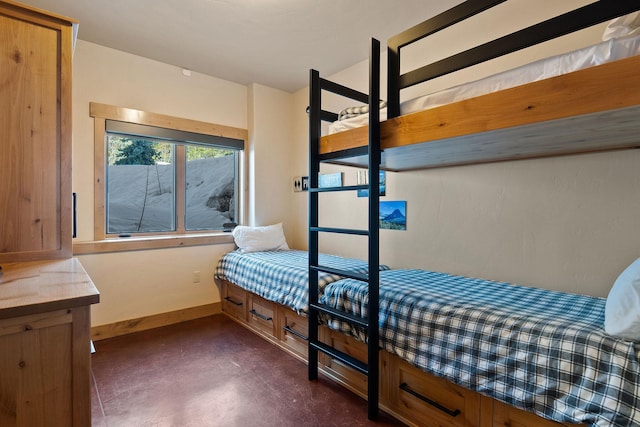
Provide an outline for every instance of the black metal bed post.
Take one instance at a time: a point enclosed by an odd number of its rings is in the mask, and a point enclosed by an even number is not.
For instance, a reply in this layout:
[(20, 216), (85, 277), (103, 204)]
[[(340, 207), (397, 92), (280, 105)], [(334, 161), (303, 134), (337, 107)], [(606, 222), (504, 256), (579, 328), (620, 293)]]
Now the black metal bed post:
[[(317, 226), (318, 222), (319, 201), (317, 192), (309, 191), (308, 196), (309, 203), (308, 210), (309, 229), (308, 240), (309, 286), (309, 306), (308, 313), (309, 319), (308, 338), (309, 342), (318, 342), (318, 311), (315, 307), (318, 303), (318, 271), (311, 266), (318, 266), (318, 258), (319, 246)], [(310, 100), (309, 113), (309, 183), (308, 188), (317, 188), (319, 171), (319, 151), (321, 132), (321, 89), (319, 72), (315, 70), (310, 70), (310, 89), (309, 96)], [(308, 380), (316, 380), (318, 376), (318, 349), (309, 345), (308, 352)]]
[(368, 363), (369, 368), (368, 379), (368, 419), (375, 419), (378, 415), (379, 389), (379, 266), (379, 225), (380, 173), (381, 155), (380, 140), (380, 44), (378, 40), (371, 38), (369, 78), (369, 124), (368, 147), (369, 161), (368, 166), (369, 198), (368, 227), (369, 231), (368, 254), (369, 303), (368, 308)]

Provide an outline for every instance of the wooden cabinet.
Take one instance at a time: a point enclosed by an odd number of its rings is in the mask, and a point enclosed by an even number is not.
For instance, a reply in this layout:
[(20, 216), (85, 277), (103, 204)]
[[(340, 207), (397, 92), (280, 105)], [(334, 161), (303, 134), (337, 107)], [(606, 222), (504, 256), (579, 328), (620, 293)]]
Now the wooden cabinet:
[(90, 339), (90, 305), (99, 302), (99, 293), (77, 259), (58, 260), (3, 264), (3, 273), (0, 277), (0, 425), (4, 427), (57, 425), (72, 426), (91, 426)]
[(73, 28), (77, 23), (70, 19), (54, 15), (7, 0), (0, 0), (0, 263), (70, 257), (72, 252), (71, 133), (71, 87)]

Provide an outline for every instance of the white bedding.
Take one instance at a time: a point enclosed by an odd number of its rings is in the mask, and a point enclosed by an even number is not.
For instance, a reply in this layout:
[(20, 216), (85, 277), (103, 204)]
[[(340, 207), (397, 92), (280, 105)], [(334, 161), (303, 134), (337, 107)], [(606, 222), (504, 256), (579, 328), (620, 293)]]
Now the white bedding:
[[(640, 54), (640, 35), (635, 35), (605, 41), (588, 47), (537, 61), (503, 72), (485, 78), (419, 97), (403, 102), (400, 109), (402, 115), (439, 106), (532, 82), (568, 73)], [(363, 114), (358, 116), (331, 123), (327, 133), (331, 134), (366, 125), (368, 124), (368, 114)], [(386, 108), (380, 110), (380, 120), (386, 120), (387, 116)]]

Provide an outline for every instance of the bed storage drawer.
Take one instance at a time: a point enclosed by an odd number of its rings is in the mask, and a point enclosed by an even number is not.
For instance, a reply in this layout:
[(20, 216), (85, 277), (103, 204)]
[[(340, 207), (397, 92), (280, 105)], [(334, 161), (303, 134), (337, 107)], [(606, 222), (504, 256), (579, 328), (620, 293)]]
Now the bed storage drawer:
[(279, 313), (280, 323), (279, 331), (282, 344), (292, 351), (306, 358), (308, 354), (308, 343), (307, 339), (308, 331), (308, 318), (299, 315), (289, 308), (282, 306)]
[[(328, 355), (320, 353), (319, 361), (326, 374), (334, 377), (337, 381), (341, 382), (348, 388), (355, 392), (366, 396), (367, 392), (367, 377), (361, 373), (341, 362), (334, 359)], [(321, 341), (333, 347), (338, 350), (351, 356), (363, 362), (367, 362), (367, 345), (341, 333), (326, 327), (321, 327), (319, 334)]]
[(389, 356), (389, 386), (388, 395), (390, 409), (422, 426), (478, 426), (480, 421), (480, 395), (472, 391), (465, 389), (445, 380), (433, 376), (414, 367), (396, 356)]
[(221, 297), (222, 299), (222, 311), (227, 314), (239, 320), (244, 321), (246, 317), (247, 297), (247, 292), (243, 289), (226, 281), (222, 281)]
[(249, 325), (273, 337), (276, 337), (276, 304), (261, 297), (254, 294), (250, 294), (249, 299), (247, 318)]
[(564, 424), (544, 419), (531, 412), (524, 411), (496, 400), (492, 400), (492, 416), (493, 414), (492, 425), (495, 426), (522, 427), (549, 427), (578, 426), (581, 424)]

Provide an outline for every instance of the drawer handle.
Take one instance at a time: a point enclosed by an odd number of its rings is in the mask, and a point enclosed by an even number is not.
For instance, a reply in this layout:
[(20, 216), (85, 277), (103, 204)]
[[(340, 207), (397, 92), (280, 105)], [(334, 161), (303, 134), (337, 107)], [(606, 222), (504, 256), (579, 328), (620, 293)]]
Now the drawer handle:
[(244, 304), (241, 302), (237, 302), (233, 300), (230, 296), (226, 296), (228, 297), (223, 298), (227, 301), (237, 306), (241, 306)]
[(300, 333), (295, 331), (292, 329), (287, 325), (286, 324), (283, 328), (283, 330), (300, 338), (306, 341), (308, 341), (308, 338)]
[(453, 417), (455, 417), (461, 413), (460, 409), (451, 410), (428, 398), (418, 393), (410, 388), (406, 383), (403, 383), (398, 387), (402, 390), (427, 403), (428, 404)]
[(254, 309), (251, 309), (250, 312), (252, 315), (257, 317), (263, 320), (268, 321), (272, 321), (272, 317), (267, 317), (259, 313)]

